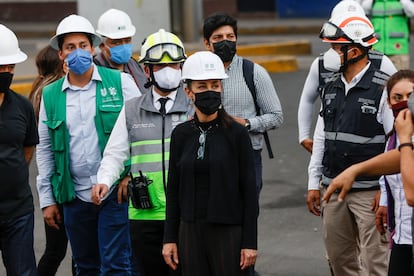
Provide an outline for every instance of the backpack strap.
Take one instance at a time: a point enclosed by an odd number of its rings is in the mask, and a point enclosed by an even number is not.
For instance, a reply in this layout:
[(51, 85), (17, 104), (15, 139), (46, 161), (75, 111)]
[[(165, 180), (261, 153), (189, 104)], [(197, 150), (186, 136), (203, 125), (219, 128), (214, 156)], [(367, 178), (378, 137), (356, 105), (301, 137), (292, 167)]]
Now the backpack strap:
[[(258, 106), (257, 99), (257, 95), (256, 88), (254, 82), (254, 63), (251, 61), (247, 59), (243, 58), (243, 65), (242, 63), (243, 75), (244, 79), (250, 91), (253, 98), (256, 111), (256, 115), (260, 115), (260, 107)], [(270, 159), (274, 158), (273, 152), (271, 146), (269, 137), (267, 131), (263, 131), (265, 132), (263, 133), (268, 153)]]

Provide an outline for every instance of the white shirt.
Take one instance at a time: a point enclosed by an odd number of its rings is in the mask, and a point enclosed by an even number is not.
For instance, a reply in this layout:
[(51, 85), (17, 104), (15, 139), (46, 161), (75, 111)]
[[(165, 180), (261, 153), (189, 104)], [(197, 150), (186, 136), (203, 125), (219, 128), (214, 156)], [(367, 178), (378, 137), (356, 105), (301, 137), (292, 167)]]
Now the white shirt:
[[(386, 178), (390, 186), (391, 192), (394, 199), (395, 230), (395, 234), (393, 236), (393, 241), (397, 244), (405, 244), (412, 245), (412, 233), (411, 220), (413, 208), (408, 205), (406, 199), (402, 181), (401, 174), (387, 175)], [(387, 194), (385, 184), (384, 176), (382, 176), (379, 181), (381, 190), (380, 206), (387, 206)], [(397, 136), (396, 147), (400, 144)]]

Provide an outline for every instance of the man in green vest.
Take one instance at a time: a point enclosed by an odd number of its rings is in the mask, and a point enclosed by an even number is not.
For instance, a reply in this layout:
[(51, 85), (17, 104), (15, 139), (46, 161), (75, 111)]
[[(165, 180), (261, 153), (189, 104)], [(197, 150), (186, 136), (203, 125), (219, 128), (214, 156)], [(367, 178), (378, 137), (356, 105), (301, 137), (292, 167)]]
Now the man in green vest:
[[(140, 275), (151, 276), (166, 276), (175, 274), (166, 264), (161, 253), (163, 242), (164, 226), (166, 205), (165, 196), (171, 134), (174, 127), (183, 122), (188, 120), (193, 113), (191, 104), (184, 92), (181, 85), (181, 66), (185, 59), (184, 47), (178, 36), (161, 29), (146, 38), (142, 46), (139, 62), (144, 64), (144, 70), (148, 79), (146, 86), (151, 90), (140, 97), (127, 101), (119, 116), (109, 140), (98, 173), (98, 182), (93, 199), (96, 204), (100, 204), (101, 200), (111, 188), (113, 183), (119, 176), (123, 169), (125, 161), (130, 160), (132, 176), (139, 182), (130, 192), (132, 203), (129, 207), (130, 231), (136, 272)], [(128, 196), (125, 189), (124, 196)]]
[(370, 17), (378, 39), (378, 43), (374, 46), (374, 50), (382, 52), (390, 57), (397, 69), (408, 69), (410, 66), (410, 60), (409, 51), (410, 47), (409, 43), (410, 37), (410, 17), (414, 16), (414, 3), (410, 0), (359, 0), (365, 11)]
[(40, 142), (36, 152), (38, 169), (37, 185), (40, 203), (46, 223), (50, 226), (57, 228), (62, 219), (56, 204), (63, 204), (64, 224), (70, 242), (77, 275), (130, 275), (131, 271), (130, 257), (131, 249), (128, 222), (128, 204), (117, 202), (117, 185), (101, 200), (105, 203), (97, 207), (90, 198), (103, 151), (116, 120), (125, 100), (142, 95), (130, 76), (117, 70), (97, 66), (92, 63), (94, 48), (101, 42), (91, 23), (86, 18), (76, 15), (70, 15), (62, 20), (57, 27), (56, 35), (51, 38), (50, 45), (58, 51), (58, 55), (68, 69), (67, 75), (44, 88), (39, 116), (39, 134)]

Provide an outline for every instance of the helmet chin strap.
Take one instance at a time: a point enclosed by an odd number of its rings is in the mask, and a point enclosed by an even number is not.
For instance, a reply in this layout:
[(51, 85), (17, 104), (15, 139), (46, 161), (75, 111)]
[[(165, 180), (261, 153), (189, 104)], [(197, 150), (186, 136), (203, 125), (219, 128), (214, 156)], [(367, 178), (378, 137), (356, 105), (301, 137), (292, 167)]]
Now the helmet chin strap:
[(348, 51), (349, 45), (344, 45), (341, 49), (342, 53), (343, 51), (344, 63), (340, 68), (339, 72), (344, 72), (346, 69), (350, 64), (353, 64), (361, 60), (366, 56), (368, 52), (366, 51), (362, 54), (354, 58), (348, 60)]
[(179, 86), (178, 86), (174, 88), (169, 88), (171, 89), (161, 87), (157, 82), (156, 82), (153, 70), (153, 65), (151, 64), (149, 65), (150, 77), (147, 82), (144, 86), (145, 88), (149, 88), (152, 84), (153, 85), (158, 88), (161, 92), (168, 93), (177, 90)]

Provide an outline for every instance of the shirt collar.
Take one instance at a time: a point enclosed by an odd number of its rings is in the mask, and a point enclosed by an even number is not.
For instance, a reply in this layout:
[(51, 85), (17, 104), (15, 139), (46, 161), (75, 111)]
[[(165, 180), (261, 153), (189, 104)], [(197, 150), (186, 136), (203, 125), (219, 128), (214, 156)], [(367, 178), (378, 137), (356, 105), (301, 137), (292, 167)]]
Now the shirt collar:
[(69, 89), (75, 91), (85, 91), (89, 89), (92, 84), (93, 81), (102, 81), (102, 79), (100, 75), (96, 65), (94, 64), (92, 64), (93, 68), (93, 73), (91, 79), (89, 83), (83, 87), (79, 87), (71, 85), (68, 79), (68, 74), (66, 74), (65, 78), (62, 85), (62, 91), (64, 91), (67, 89)]
[(347, 92), (357, 84), (358, 84), (369, 68), (372, 62), (368, 61), (367, 65), (357, 74), (352, 79), (348, 84), (343, 74), (341, 74), (341, 79), (345, 86), (345, 94), (347, 94)]
[[(153, 102), (153, 103), (155, 107), (155, 103), (161, 98), (165, 96), (162, 96), (156, 92), (155, 93), (154, 88), (152, 88)], [(166, 97), (173, 101), (174, 103), (177, 94), (177, 90), (170, 92)]]

